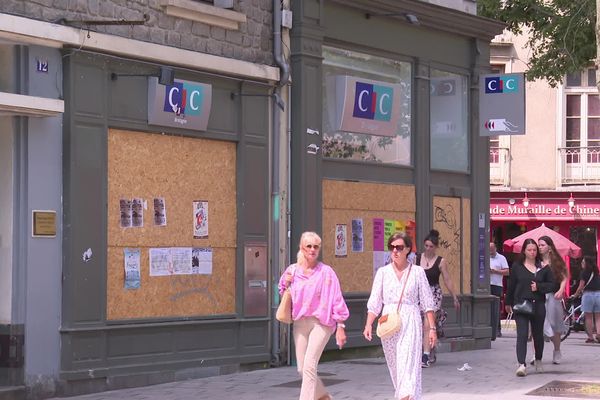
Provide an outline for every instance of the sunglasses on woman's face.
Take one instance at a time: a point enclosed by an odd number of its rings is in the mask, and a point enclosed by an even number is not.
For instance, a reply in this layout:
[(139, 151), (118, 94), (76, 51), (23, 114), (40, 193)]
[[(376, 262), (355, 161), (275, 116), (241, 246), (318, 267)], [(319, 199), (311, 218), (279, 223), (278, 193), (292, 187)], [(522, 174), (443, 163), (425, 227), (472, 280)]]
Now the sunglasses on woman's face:
[(304, 246), (309, 249), (313, 249), (318, 250), (320, 247), (320, 245), (316, 244), (308, 244)]
[(401, 252), (406, 248), (405, 245), (389, 245), (388, 248), (389, 252), (390, 251), (396, 250), (397, 252)]

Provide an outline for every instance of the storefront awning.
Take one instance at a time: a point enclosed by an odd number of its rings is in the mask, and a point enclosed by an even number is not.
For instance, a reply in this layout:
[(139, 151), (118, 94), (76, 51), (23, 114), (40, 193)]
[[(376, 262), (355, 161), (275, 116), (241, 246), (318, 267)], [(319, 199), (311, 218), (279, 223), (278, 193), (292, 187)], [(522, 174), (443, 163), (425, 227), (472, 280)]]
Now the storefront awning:
[(44, 117), (55, 116), (64, 113), (64, 101), (62, 100), (32, 96), (9, 93), (4, 92), (0, 92), (0, 115), (17, 116)]

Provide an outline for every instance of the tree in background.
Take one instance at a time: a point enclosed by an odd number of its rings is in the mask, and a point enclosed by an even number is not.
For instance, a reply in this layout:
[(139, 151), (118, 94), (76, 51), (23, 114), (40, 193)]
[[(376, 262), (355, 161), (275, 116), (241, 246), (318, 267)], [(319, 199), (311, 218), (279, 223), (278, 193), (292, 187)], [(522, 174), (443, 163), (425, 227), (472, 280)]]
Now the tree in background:
[[(531, 51), (530, 58), (528, 64), (527, 79), (532, 80), (545, 78), (553, 87), (560, 83), (567, 74), (578, 72), (589, 66), (596, 59), (597, 51), (596, 42), (600, 43), (597, 39), (598, 29), (596, 29), (596, 3), (591, 0), (478, 0), (478, 11), (479, 15), (501, 20), (507, 23), (507, 29), (516, 34), (525, 34), (530, 36), (527, 44)], [(600, 0), (596, 0), (599, 8)]]

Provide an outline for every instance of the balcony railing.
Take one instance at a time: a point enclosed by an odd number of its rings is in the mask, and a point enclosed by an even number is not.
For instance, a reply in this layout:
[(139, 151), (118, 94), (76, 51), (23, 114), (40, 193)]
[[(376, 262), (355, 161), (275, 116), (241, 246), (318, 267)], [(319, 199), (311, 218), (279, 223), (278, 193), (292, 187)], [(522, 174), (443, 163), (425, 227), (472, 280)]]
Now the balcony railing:
[(576, 184), (600, 184), (600, 146), (594, 146), (592, 147), (573, 147), (559, 148), (560, 172), (561, 182), (563, 185)]
[(490, 147), (490, 154), (489, 158), (490, 168), (490, 185), (496, 185), (509, 186), (510, 155), (509, 148), (495, 147)]

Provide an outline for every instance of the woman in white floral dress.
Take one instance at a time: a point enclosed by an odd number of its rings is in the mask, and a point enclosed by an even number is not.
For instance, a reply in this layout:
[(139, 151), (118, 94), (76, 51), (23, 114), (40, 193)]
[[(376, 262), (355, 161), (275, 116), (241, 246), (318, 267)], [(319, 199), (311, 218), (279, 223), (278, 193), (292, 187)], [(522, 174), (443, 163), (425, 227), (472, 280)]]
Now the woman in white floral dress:
[[(382, 339), (382, 345), (388, 367), (395, 391), (395, 399), (408, 400), (421, 400), (421, 356), (423, 335), (422, 330), (421, 310), (425, 312), (431, 327), (435, 327), (433, 297), (423, 268), (408, 262), (407, 257), (411, 250), (412, 244), (411, 238), (402, 233), (395, 233), (388, 241), (388, 248), (391, 252), (392, 263), (380, 268), (376, 273), (370, 297), (367, 304), (368, 312), (367, 320), (363, 335), (368, 341), (372, 340), (372, 324), (381, 312), (385, 315), (396, 310), (401, 294), (402, 288), (406, 282), (400, 308), (400, 316), (402, 323), (401, 331), (386, 339)], [(428, 337), (431, 345), (435, 346), (437, 336), (435, 328), (431, 328)]]

